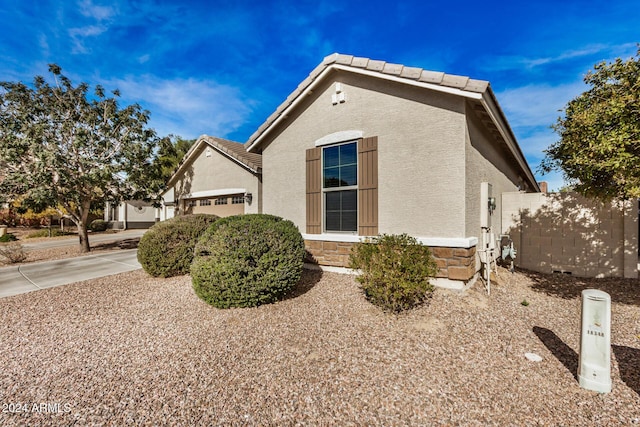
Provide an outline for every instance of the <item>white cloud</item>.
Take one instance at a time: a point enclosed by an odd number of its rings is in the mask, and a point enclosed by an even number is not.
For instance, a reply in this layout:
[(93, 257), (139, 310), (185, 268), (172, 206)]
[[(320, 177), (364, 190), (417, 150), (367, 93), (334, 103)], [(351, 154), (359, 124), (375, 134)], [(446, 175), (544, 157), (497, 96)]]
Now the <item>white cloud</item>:
[(568, 102), (588, 88), (582, 81), (558, 85), (542, 84), (528, 85), (502, 91), (495, 94), (512, 127), (529, 126), (551, 126), (561, 114), (561, 110), (565, 107)]
[(98, 21), (108, 20), (117, 13), (114, 8), (107, 6), (100, 6), (96, 5), (90, 0), (83, 0), (78, 2), (79, 11), (83, 15), (94, 19)]
[[(551, 56), (531, 57), (515, 55), (498, 56), (489, 58), (490, 59), (482, 68), (489, 71), (504, 71), (513, 70), (532, 69), (540, 66), (558, 63), (573, 59), (584, 57), (590, 57), (596, 55), (600, 57), (604, 56), (610, 59), (604, 59), (609, 61), (616, 57), (621, 57), (632, 56), (636, 50), (636, 43), (626, 43), (619, 45), (595, 44), (576, 49), (567, 50)], [(592, 63), (588, 63), (587, 69), (591, 68)]]
[(78, 53), (85, 54), (91, 51), (86, 47), (84, 42), (86, 38), (98, 36), (106, 31), (108, 27), (101, 25), (91, 25), (86, 27), (73, 28), (69, 29), (68, 32), (72, 42), (72, 53)]
[[(583, 82), (577, 81), (572, 83), (562, 84), (554, 86), (550, 84), (533, 84), (506, 90), (495, 94), (512, 128), (520, 146), (535, 174), (541, 159), (545, 156), (543, 151), (556, 141), (558, 137), (551, 128), (568, 102), (587, 89)], [(536, 179), (549, 182), (549, 190), (557, 190), (566, 184), (560, 172), (552, 172), (543, 176), (536, 172)]]
[(557, 136), (550, 128), (542, 129), (537, 128), (532, 132), (523, 132), (522, 135), (518, 139), (519, 144), (526, 157), (533, 159), (541, 159), (544, 155), (543, 150), (547, 149), (552, 144), (557, 141)]
[(173, 134), (188, 138), (194, 138), (204, 134), (223, 137), (231, 133), (244, 124), (251, 114), (253, 102), (246, 99), (238, 88), (211, 81), (192, 79), (164, 80), (158, 77), (146, 75), (107, 81), (102, 84), (107, 88), (120, 90), (123, 100), (140, 104), (151, 112), (151, 119), (149, 125), (155, 129), (160, 136)]

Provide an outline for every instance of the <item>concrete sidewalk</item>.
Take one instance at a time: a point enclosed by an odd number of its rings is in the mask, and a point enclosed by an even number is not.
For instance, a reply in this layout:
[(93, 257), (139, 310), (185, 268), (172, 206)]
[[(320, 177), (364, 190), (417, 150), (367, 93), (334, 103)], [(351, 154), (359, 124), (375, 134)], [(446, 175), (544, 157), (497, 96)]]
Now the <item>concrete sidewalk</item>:
[(132, 249), (105, 253), (97, 255), (91, 255), (37, 263), (25, 264), (18, 266), (0, 268), (0, 297), (5, 297), (91, 279), (136, 270), (142, 267), (137, 260), (137, 249)]

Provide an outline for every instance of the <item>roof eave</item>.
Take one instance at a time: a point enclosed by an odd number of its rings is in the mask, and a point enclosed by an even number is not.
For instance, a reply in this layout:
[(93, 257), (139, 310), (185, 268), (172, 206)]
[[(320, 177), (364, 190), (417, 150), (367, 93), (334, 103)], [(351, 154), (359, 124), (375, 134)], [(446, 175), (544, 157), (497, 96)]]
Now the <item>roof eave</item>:
[(491, 88), (489, 86), (484, 93), (480, 102), (493, 121), (510, 151), (514, 156), (520, 167), (524, 172), (530, 184), (535, 191), (539, 192), (540, 188), (529, 166), (513, 132)]

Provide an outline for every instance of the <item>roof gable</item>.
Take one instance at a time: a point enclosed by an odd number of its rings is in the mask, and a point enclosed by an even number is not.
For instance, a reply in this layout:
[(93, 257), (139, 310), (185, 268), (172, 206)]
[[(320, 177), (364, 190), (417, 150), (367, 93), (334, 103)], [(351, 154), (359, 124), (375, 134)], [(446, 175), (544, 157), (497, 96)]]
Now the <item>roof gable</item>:
[(475, 94), (476, 99), (489, 88), (489, 81), (475, 80), (468, 77), (436, 72), (414, 67), (407, 67), (400, 64), (394, 64), (372, 59), (335, 53), (326, 57), (310, 74), (267, 119), (251, 136), (245, 144), (249, 152), (259, 144), (261, 138), (278, 119), (283, 116), (283, 112), (294, 105), (295, 101), (312, 86), (317, 85), (328, 69), (340, 69), (369, 75), (380, 78), (386, 78), (410, 84), (419, 84), (424, 87), (449, 92), (460, 95), (469, 94)]
[(175, 180), (196, 157), (205, 147), (210, 147), (233, 162), (255, 174), (261, 174), (262, 170), (262, 157), (260, 154), (247, 152), (244, 144), (232, 141), (206, 135), (202, 135), (198, 139), (184, 156), (180, 163), (167, 183), (168, 188)]
[(491, 131), (508, 147), (533, 189), (539, 188), (534, 176), (498, 103), (488, 81), (472, 79), (468, 77), (437, 72), (366, 58), (335, 53), (326, 57), (298, 86), (252, 135), (245, 144), (247, 152), (257, 152), (263, 141), (267, 140), (269, 134), (282, 120), (286, 119), (291, 111), (328, 76), (331, 70), (340, 70), (398, 82), (424, 89), (444, 92), (470, 99), (474, 103), (476, 110), (482, 110), (488, 119), (484, 122), (491, 125)]

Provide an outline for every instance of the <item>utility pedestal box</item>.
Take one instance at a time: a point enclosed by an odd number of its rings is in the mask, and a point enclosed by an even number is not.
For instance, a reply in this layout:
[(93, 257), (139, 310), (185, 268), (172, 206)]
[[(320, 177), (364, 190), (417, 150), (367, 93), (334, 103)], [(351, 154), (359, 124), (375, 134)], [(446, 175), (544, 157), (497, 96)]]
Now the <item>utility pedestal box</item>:
[(582, 291), (582, 309), (580, 347), (578, 374), (579, 385), (583, 388), (603, 393), (611, 392), (611, 375), (610, 371), (611, 349), (610, 343), (611, 333), (611, 297), (606, 293), (600, 290), (588, 289)]

